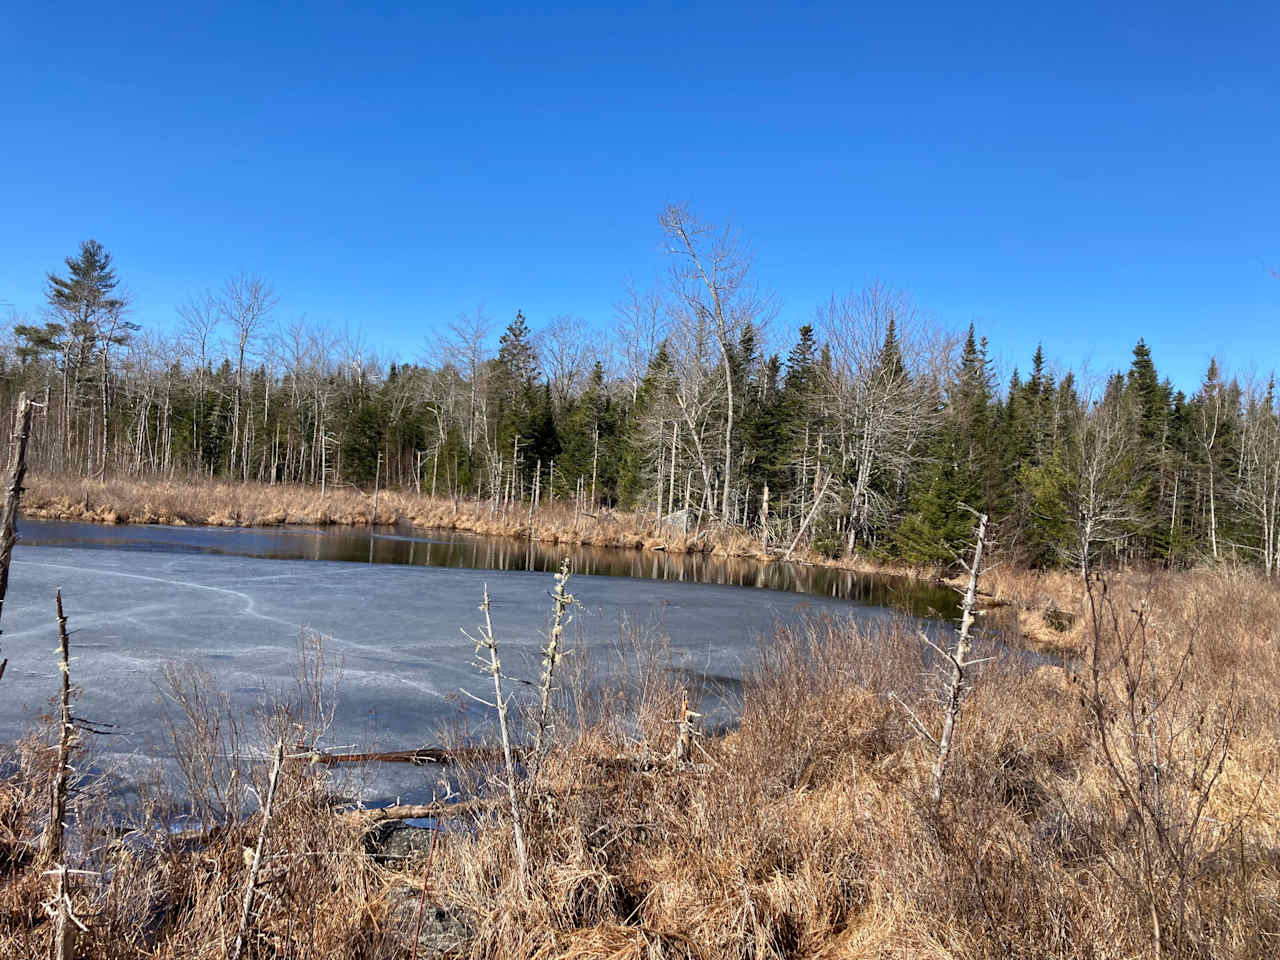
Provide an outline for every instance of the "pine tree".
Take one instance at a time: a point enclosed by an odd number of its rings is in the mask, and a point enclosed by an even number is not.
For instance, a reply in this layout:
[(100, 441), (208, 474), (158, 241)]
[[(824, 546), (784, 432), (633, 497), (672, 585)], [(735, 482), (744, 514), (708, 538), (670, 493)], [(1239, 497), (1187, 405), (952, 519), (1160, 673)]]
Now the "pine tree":
[(1132, 530), (1136, 540), (1134, 546), (1139, 555), (1159, 556), (1166, 560), (1171, 559), (1172, 542), (1164, 502), (1167, 445), (1172, 391), (1169, 385), (1160, 381), (1149, 349), (1141, 338), (1133, 349), (1133, 359), (1122, 389), (1134, 445), (1135, 476), (1130, 499), (1135, 519)]
[[(105, 470), (110, 409), (108, 358), (111, 346), (125, 345), (140, 327), (124, 319), (125, 299), (116, 293), (119, 281), (109, 253), (95, 240), (82, 241), (77, 256), (66, 258), (67, 276), (47, 274), (47, 303), (56, 319), (39, 328), (21, 325), (14, 330), (21, 342), (20, 350), (29, 356), (48, 350), (60, 354), (63, 379), (63, 457), (71, 454), (73, 408), (87, 406), (82, 390), (96, 360), (98, 376), (101, 469)], [(81, 435), (87, 446), (89, 437)]]
[(813, 328), (808, 324), (800, 328), (798, 341), (788, 355), (776, 415), (774, 444), (765, 457), (769, 462), (769, 472), (778, 478), (778, 484), (772, 488), (779, 503), (797, 492), (802, 502), (812, 499), (814, 492), (808, 488), (815, 482), (818, 468), (817, 446), (823, 427), (820, 416), (818, 350)]
[(500, 391), (505, 400), (513, 404), (521, 402), (534, 388), (538, 374), (538, 362), (531, 332), (521, 311), (517, 311), (516, 316), (500, 338), (497, 359), (500, 381)]
[[(496, 397), (497, 455), (509, 460), (518, 438), (523, 449), (535, 427), (534, 418), (540, 416), (540, 396), (536, 385), (538, 373), (537, 358), (530, 331), (522, 312), (518, 311), (500, 339), (493, 385)], [(519, 452), (521, 476), (530, 481), (537, 457), (535, 452), (531, 457)], [(512, 466), (509, 462), (505, 469), (511, 470)]]

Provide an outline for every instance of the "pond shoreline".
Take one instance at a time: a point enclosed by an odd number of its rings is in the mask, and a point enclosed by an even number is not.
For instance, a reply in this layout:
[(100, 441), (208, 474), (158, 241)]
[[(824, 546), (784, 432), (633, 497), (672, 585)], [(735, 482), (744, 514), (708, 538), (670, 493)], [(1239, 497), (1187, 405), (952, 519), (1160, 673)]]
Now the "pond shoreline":
[(939, 571), (876, 562), (860, 555), (850, 560), (834, 560), (801, 548), (789, 560), (762, 545), (759, 538), (736, 526), (725, 529), (704, 526), (689, 532), (649, 515), (559, 501), (540, 504), (535, 511), (522, 501), (498, 507), (492, 501), (436, 497), (399, 490), (382, 490), (375, 496), (350, 486), (327, 490), (323, 497), (317, 487), (223, 482), (164, 482), (124, 479), (99, 480), (33, 475), (27, 478), (22, 513), (35, 518), (108, 524), (156, 524), (222, 527), (360, 527), (405, 525), (426, 530), (450, 530), (552, 543), (672, 553), (735, 557), (762, 563), (786, 562), (824, 566), (860, 573), (891, 575), (939, 581)]
[[(896, 578), (932, 590), (962, 588), (961, 580), (939, 570), (879, 563), (862, 555), (835, 560), (802, 548), (789, 560), (764, 550), (758, 538), (737, 527), (719, 531), (707, 528), (687, 534), (646, 515), (599, 509), (594, 512), (570, 501), (546, 502), (530, 513), (527, 504), (512, 504), (503, 509), (490, 501), (456, 500), (397, 490), (381, 490), (376, 499), (370, 494), (350, 486), (327, 490), (324, 498), (316, 487), (216, 481), (149, 481), (118, 478), (99, 480), (31, 474), (27, 480), (21, 513), (30, 518), (98, 524), (253, 529), (345, 528), (353, 531), (378, 526), (406, 526), (422, 532), (452, 532), (548, 546), (600, 549), (649, 557), (714, 558), (774, 568), (829, 570), (860, 576)], [(1078, 631), (1057, 629), (1062, 614), (1073, 620), (1082, 612), (1082, 589), (1077, 577), (1066, 571), (1034, 571), (996, 564), (984, 572), (979, 598), (980, 610), (1007, 608), (1002, 615), (1016, 620), (1023, 642), (1032, 649), (1069, 655), (1080, 651)]]

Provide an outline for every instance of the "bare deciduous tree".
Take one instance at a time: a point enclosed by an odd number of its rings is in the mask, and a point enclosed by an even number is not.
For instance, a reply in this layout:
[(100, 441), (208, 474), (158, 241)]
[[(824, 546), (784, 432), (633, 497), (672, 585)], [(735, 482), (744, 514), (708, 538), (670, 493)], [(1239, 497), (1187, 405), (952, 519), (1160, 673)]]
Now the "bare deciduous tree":
[(468, 386), (468, 401), (465, 433), (468, 451), (473, 453), (477, 438), (477, 423), (480, 406), (480, 396), (485, 355), (485, 348), (493, 329), (493, 320), (484, 311), (483, 306), (478, 306), (469, 314), (462, 314), (445, 326), (445, 332), (433, 346), (437, 354), (442, 361), (455, 367), (464, 378)]
[(1073, 518), (1075, 540), (1069, 560), (1084, 573), (1090, 569), (1096, 547), (1100, 544), (1113, 543), (1127, 536), (1135, 514), (1129, 496), (1132, 474), (1131, 454), (1123, 421), (1123, 413), (1118, 404), (1103, 401), (1095, 404), (1080, 421), (1069, 447), (1073, 470), (1067, 495)]
[(193, 368), (195, 381), (195, 404), (192, 435), (193, 455), (197, 472), (203, 470), (203, 447), (202, 434), (206, 412), (207, 380), (222, 317), (217, 298), (211, 293), (207, 292), (200, 296), (193, 296), (177, 308), (182, 324), (180, 337), (187, 357)]
[[(831, 361), (825, 385), (840, 473), (852, 477), (847, 488), (848, 515), (847, 550), (852, 552), (859, 537), (866, 537), (877, 521), (883, 520), (897, 499), (909, 473), (922, 459), (921, 441), (935, 425), (940, 402), (940, 385), (950, 367), (955, 337), (941, 333), (920, 313), (907, 295), (878, 282), (843, 298), (833, 297), (817, 311), (817, 325), (828, 345)], [(885, 489), (872, 484), (878, 474), (897, 478), (897, 490)], [(894, 355), (886, 357), (886, 346)]]
[(718, 351), (722, 367), (721, 380), (725, 400), (719, 508), (722, 520), (728, 521), (733, 474), (732, 451), (736, 399), (742, 385), (735, 385), (731, 354), (748, 324), (761, 331), (774, 313), (773, 299), (761, 296), (751, 283), (752, 260), (741, 241), (729, 229), (719, 230), (698, 220), (686, 207), (673, 205), (666, 207), (659, 220), (667, 242), (667, 252), (675, 259), (670, 272), (670, 300), (668, 308), (672, 322), (693, 334), (685, 339), (700, 345), (709, 336)]
[(1240, 469), (1233, 489), (1233, 498), (1255, 525), (1259, 553), (1264, 571), (1268, 577), (1274, 577), (1280, 569), (1280, 410), (1277, 406), (1274, 379), (1262, 389), (1252, 388), (1247, 391), (1242, 425)]
[(596, 352), (592, 346), (593, 338), (590, 329), (583, 319), (569, 315), (560, 315), (553, 318), (538, 335), (538, 353), (543, 361), (544, 371), (550, 383), (556, 402), (563, 406), (579, 392), (596, 359)]
[(640, 386), (651, 362), (667, 335), (666, 317), (663, 310), (661, 299), (655, 292), (640, 293), (629, 284), (625, 296), (615, 308), (615, 327), (620, 348), (623, 373), (630, 387), (631, 403), (635, 404)]
[(244, 375), (246, 358), (251, 357), (266, 320), (278, 301), (271, 287), (260, 276), (239, 274), (227, 279), (217, 301), (217, 309), (221, 320), (231, 331), (231, 345), (236, 362), (232, 417), (232, 453), (229, 470), (235, 474), (238, 455), (242, 475), (245, 480), (248, 476), (248, 419), (243, 416)]

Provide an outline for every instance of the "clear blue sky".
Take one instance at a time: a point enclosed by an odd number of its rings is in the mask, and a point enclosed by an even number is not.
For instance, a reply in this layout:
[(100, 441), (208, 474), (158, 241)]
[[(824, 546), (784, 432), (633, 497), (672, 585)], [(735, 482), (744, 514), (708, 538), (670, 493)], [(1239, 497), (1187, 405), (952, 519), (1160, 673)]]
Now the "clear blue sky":
[(37, 315), (44, 275), (89, 236), (106, 244), (136, 301), (134, 320), (167, 327), (179, 301), (237, 271), (262, 273), (280, 292), (279, 319), (300, 315), (362, 331), (371, 346), (412, 356), (435, 325), (481, 303), (504, 323), (520, 306), (534, 325), (563, 312), (607, 326), (628, 275), (644, 286), (663, 270), (656, 216), (666, 202), (688, 202), (705, 220), (733, 223), (754, 249), (760, 283), (781, 298), (780, 329), (807, 321), (818, 301), (878, 278), (912, 292), (922, 307), (953, 328), (975, 320), (1004, 368), (1023, 367), (1039, 339), (1061, 364), (1124, 365), (1134, 340), (1146, 336), (1160, 370), (1191, 386), (1213, 352), (1235, 368), (1279, 366), (1280, 242), (1280, 8), (1273, 2), (1125, 4), (642, 5), (624, 10), (401, 4), (373, 13), (354, 5), (6, 3), (0, 9), (0, 300)]

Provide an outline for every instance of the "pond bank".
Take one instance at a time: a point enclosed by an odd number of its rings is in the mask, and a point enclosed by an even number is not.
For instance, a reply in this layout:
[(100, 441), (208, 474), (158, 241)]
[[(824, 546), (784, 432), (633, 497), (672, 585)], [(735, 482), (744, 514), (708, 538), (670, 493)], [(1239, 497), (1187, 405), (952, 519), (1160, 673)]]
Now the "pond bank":
[[(781, 559), (777, 549), (766, 552), (759, 538), (740, 529), (704, 527), (688, 532), (650, 516), (561, 500), (541, 503), (531, 514), (527, 502), (497, 506), (491, 501), (433, 497), (396, 489), (378, 492), (375, 516), (373, 494), (348, 486), (327, 490), (324, 496), (313, 486), (221, 482), (163, 482), (113, 478), (104, 480), (32, 475), (27, 479), (22, 508), (26, 515), (45, 519), (121, 524), (129, 523), (242, 527), (293, 525), (362, 527), (404, 525), (528, 539), (547, 543), (739, 557), (766, 563)], [(843, 563), (798, 551), (793, 560), (832, 565), (861, 572), (919, 576), (921, 571), (860, 558)]]
[[(835, 560), (802, 550), (788, 563), (764, 551), (758, 538), (738, 529), (704, 530), (688, 535), (655, 522), (652, 516), (601, 509), (581, 511), (571, 502), (544, 503), (530, 516), (527, 505), (514, 504), (504, 511), (488, 502), (434, 498), (405, 491), (381, 491), (373, 517), (373, 496), (351, 487), (328, 490), (323, 498), (315, 487), (220, 482), (161, 482), (124, 479), (93, 480), (48, 476), (30, 476), (21, 510), (26, 517), (110, 525), (160, 524), (225, 528), (346, 528), (351, 530), (408, 526), (424, 531), (454, 531), (507, 540), (506, 553), (531, 543), (552, 561), (525, 569), (555, 570), (566, 546), (595, 552), (595, 560), (582, 572), (607, 572), (598, 568), (623, 563), (638, 572), (642, 566), (670, 571), (659, 578), (684, 579), (669, 573), (691, 566), (689, 559), (711, 558), (730, 571), (713, 582), (764, 585), (823, 578), (794, 572), (810, 568), (916, 582), (923, 589), (949, 589), (960, 584), (942, 579), (938, 570), (882, 564), (864, 556)], [(1008, 607), (1030, 641), (1051, 648), (1076, 646), (1074, 639), (1061, 637), (1059, 612), (1078, 614), (1082, 597), (1077, 577), (1062, 571), (1037, 572), (1002, 566), (984, 572), (980, 601), (988, 608)], [(935, 616), (954, 616), (955, 602), (935, 604)]]

